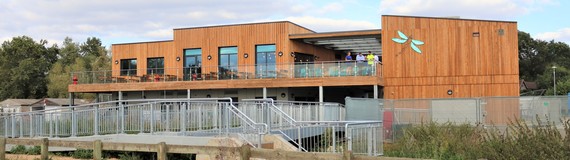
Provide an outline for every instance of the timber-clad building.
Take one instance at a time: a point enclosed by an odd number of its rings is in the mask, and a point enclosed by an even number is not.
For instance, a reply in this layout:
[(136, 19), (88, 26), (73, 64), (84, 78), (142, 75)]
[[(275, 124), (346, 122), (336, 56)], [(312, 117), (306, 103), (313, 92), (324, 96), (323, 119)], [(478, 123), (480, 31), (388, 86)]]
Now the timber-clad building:
[[(504, 96), (519, 96), (517, 22), (449, 18), (419, 17), (384, 15), (382, 19), (382, 29), (320, 33), (288, 21), (213, 26), (173, 29), (173, 40), (146, 42), (137, 42), (112, 45), (112, 71), (74, 72), (74, 82), (68, 88), (70, 93), (106, 93), (124, 99), (232, 97), (236, 101), (243, 99), (261, 98), (265, 97), (281, 100), (339, 102), (343, 103), (345, 97), (355, 97), (397, 99), (426, 98), (458, 98)], [(377, 55), (379, 60), (374, 62), (345, 61), (347, 52), (351, 52), (352, 59), (356, 59), (356, 53), (368, 54), (369, 51)]]

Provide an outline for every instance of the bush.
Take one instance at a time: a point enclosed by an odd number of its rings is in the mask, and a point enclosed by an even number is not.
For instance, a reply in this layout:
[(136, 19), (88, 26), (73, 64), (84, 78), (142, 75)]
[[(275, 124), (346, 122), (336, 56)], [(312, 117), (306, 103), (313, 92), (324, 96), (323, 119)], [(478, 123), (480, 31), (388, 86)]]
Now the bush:
[(128, 153), (120, 154), (119, 157), (120, 160), (143, 160), (143, 158), (139, 155), (137, 153), (132, 152)]
[[(447, 159), (552, 159), (570, 159), (570, 136), (562, 136), (561, 131), (551, 122), (543, 123), (537, 118), (537, 124), (545, 124), (541, 125), (530, 126), (526, 123), (522, 121), (514, 121), (510, 122), (507, 128), (502, 130), (494, 127), (487, 129), (481, 126), (463, 125), (454, 125), (450, 123), (439, 124), (433, 123), (422, 124), (405, 129), (403, 137), (399, 139), (394, 143), (386, 146), (385, 151), (385, 156), (420, 158)], [(570, 135), (570, 121), (566, 121), (561, 124), (563, 124), (565, 135)]]
[(41, 153), (41, 147), (39, 146), (33, 146), (35, 147), (31, 147), (26, 150), (26, 154), (31, 155), (40, 155)]
[(82, 149), (78, 149), (71, 154), (71, 155), (73, 158), (80, 159), (92, 159), (93, 155), (93, 151), (92, 150)]
[(10, 153), (15, 154), (25, 154), (26, 152), (26, 147), (22, 145), (17, 145), (13, 147), (12, 147), (10, 151)]

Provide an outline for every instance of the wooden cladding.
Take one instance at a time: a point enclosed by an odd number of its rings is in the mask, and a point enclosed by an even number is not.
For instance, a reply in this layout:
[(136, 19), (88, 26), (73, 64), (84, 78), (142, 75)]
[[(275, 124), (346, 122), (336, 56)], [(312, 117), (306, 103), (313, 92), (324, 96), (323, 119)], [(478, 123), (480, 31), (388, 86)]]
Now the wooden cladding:
[[(454, 19), (428, 18), (395, 16), (382, 16), (382, 41), (385, 89), (385, 98), (390, 99), (415, 98), (441, 98), (464, 97), (507, 96), (519, 96), (518, 77), (518, 35), (517, 24), (513, 22), (487, 21)], [(411, 39), (423, 41), (424, 45), (417, 45), (422, 52), (421, 54), (414, 51), (411, 47)], [(403, 44), (394, 42), (391, 38), (400, 38), (398, 31), (404, 33), (409, 39)], [(447, 90), (452, 90), (454, 94), (448, 95)]]
[[(147, 58), (155, 58), (164, 57), (164, 68), (181, 68), (182, 64), (182, 61), (176, 61), (177, 56), (174, 52), (173, 48), (174, 44), (173, 41), (164, 41), (162, 42), (150, 42), (144, 43), (122, 44), (117, 44), (112, 46), (112, 51), (113, 55), (112, 60), (112, 70), (116, 71), (120, 70), (120, 63), (117, 64), (113, 63), (117, 60), (119, 63), (123, 59), (137, 59), (137, 66), (138, 70), (137, 75), (141, 76), (147, 72), (143, 72), (147, 67)], [(113, 76), (117, 76), (120, 74), (117, 72), (113, 72)], [(171, 74), (170, 72), (166, 74)]]

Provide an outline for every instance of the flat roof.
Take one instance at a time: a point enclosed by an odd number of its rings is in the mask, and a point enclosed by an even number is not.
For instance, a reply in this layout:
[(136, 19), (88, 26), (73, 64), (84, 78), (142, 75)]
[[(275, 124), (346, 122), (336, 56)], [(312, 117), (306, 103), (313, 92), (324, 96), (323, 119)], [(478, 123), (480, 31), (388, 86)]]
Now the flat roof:
[(469, 19), (459, 18), (449, 17), (434, 17), (418, 16), (400, 15), (383, 15), (381, 16), (396, 17), (401, 17), (418, 18), (422, 18), (439, 19), (457, 20), (478, 21), (496, 22), (514, 23), (518, 23), (515, 21), (509, 21), (497, 20), (493, 20), (475, 19)]
[(192, 27), (176, 28), (172, 29), (175, 30), (181, 30), (190, 29), (205, 28), (222, 27), (232, 26), (247, 25), (263, 24), (278, 23), (288, 23), (293, 24), (297, 26), (308, 30), (312, 32), (316, 32), (315, 31), (305, 27), (297, 24), (290, 21), (270, 21), (268, 22), (260, 22), (242, 23), (233, 24), (217, 25), (210, 25), (202, 26)]

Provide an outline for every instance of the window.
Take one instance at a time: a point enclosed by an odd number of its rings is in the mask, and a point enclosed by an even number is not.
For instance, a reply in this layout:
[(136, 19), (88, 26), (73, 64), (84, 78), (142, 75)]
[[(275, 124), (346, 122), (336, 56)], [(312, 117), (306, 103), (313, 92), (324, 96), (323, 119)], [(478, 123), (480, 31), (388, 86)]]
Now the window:
[(237, 65), (238, 61), (237, 56), (238, 48), (236, 47), (220, 47), (219, 50), (219, 74), (221, 79), (229, 79), (236, 74), (237, 70)]
[(137, 73), (137, 60), (135, 59), (125, 59), (121, 60), (121, 70), (120, 74), (121, 76), (125, 76), (136, 75)]
[(257, 45), (256, 48), (256, 72), (258, 76), (263, 77), (275, 77), (276, 75), (276, 64), (275, 66), (276, 60), (275, 52), (276, 48), (275, 45)]
[(201, 56), (202, 52), (200, 48), (196, 49), (185, 49), (184, 52), (184, 79), (187, 80), (195, 80), (201, 77), (201, 64), (202, 58)]
[(147, 61), (147, 74), (164, 74), (164, 58), (160, 57), (162, 58), (148, 58)]

